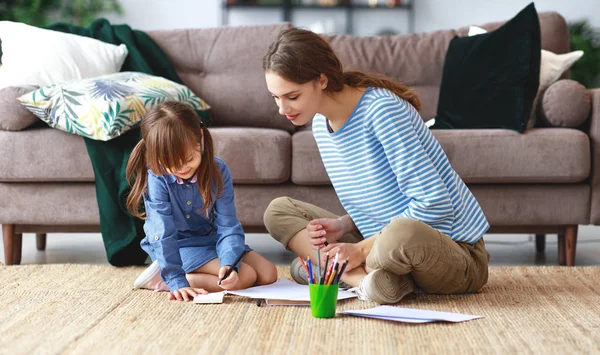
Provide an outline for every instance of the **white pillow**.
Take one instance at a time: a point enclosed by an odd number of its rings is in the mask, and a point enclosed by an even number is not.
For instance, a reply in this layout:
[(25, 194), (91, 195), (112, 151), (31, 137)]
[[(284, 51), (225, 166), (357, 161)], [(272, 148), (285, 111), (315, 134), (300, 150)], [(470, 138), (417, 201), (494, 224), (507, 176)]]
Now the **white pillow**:
[(128, 54), (127, 47), (123, 44), (118, 46), (91, 38), (39, 28), (21, 23), (6, 21), (0, 21), (0, 36), (2, 43), (2, 66), (0, 66), (0, 89), (10, 86), (22, 86), (26, 85), (43, 86), (109, 74), (119, 72)]
[[(569, 69), (573, 64), (576, 61), (585, 53), (580, 50), (562, 54), (558, 54), (542, 49), (541, 52), (540, 75), (540, 83), (538, 91), (547, 89), (550, 85), (558, 80), (565, 70)], [(472, 36), (487, 33), (485, 29), (480, 28), (476, 26), (470, 26), (469, 29), (468, 36)]]

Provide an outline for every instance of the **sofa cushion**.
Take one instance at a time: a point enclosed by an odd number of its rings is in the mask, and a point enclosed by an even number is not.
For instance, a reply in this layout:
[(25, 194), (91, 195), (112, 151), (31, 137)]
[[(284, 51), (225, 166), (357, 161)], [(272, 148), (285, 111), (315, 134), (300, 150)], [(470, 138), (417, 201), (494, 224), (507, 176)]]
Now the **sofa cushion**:
[(1, 89), (0, 90), (0, 130), (17, 131), (22, 130), (40, 121), (37, 117), (20, 104), (17, 98), (29, 92), (36, 90), (37, 86), (11, 86)]
[(543, 120), (549, 125), (559, 127), (577, 127), (584, 123), (589, 116), (591, 108), (591, 96), (589, 91), (581, 84), (573, 80), (565, 79), (557, 82), (552, 85), (545, 91), (543, 95), (541, 111)]
[(214, 127), (209, 130), (214, 138), (215, 154), (224, 160), (229, 167), (235, 184), (268, 184), (281, 183), (289, 180), (291, 163), (291, 135), (285, 131), (273, 129), (257, 128)]
[[(66, 181), (75, 182), (87, 182), (94, 181), (93, 171), (83, 138), (50, 128), (34, 128), (16, 132), (0, 131), (0, 182), (24, 182), (29, 181), (52, 182)], [(209, 128), (215, 142), (215, 154), (225, 160), (230, 168), (234, 184), (267, 184), (288, 181), (290, 173), (291, 136), (285, 131), (269, 129), (235, 128)]]
[(277, 36), (280, 31), (290, 27), (289, 23), (273, 25), (247, 26), (234, 26), (215, 28), (149, 31), (149, 36), (161, 47), (185, 84), (195, 93), (207, 101), (211, 106), (212, 122), (214, 126), (262, 127), (282, 129), (293, 133), (296, 127), (278, 113), (278, 108), (267, 88), (262, 67), (262, 59), (270, 44)]
[[(521, 134), (508, 130), (432, 130), (449, 159), (453, 167), (466, 183), (570, 183), (584, 181), (590, 174), (590, 143), (587, 135), (579, 130), (556, 128), (535, 128)], [(297, 184), (306, 185), (329, 185), (330, 181), (323, 165), (311, 131), (302, 131), (294, 134), (292, 141), (292, 181)]]

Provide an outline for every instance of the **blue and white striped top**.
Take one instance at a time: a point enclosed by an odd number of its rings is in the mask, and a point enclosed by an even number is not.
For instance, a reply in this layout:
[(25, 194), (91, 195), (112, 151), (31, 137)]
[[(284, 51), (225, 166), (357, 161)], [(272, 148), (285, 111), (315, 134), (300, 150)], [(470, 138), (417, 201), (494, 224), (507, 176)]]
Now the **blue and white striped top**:
[(488, 229), (489, 225), (478, 203), (465, 184), (451, 166), (443, 150), (414, 107), (387, 89), (369, 88), (363, 95), (347, 122), (337, 132), (332, 132), (326, 118), (320, 114), (315, 115), (312, 128), (325, 168), (342, 204), (363, 236), (370, 237), (388, 225), (393, 218), (409, 218), (421, 221), (438, 230), (458, 242), (476, 243)]

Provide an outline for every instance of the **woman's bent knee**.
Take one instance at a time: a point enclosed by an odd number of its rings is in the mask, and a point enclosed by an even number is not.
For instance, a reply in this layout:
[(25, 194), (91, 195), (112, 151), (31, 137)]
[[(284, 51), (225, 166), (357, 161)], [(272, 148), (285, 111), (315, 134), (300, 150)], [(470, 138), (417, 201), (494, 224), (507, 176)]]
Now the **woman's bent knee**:
[(425, 253), (430, 249), (432, 244), (439, 243), (439, 234), (436, 230), (421, 222), (416, 220), (405, 218), (398, 218), (393, 220), (376, 235), (376, 240), (370, 253), (367, 258), (367, 265), (372, 268), (377, 268), (388, 267), (392, 263), (397, 263), (399, 260), (406, 264), (420, 261)]
[(308, 220), (297, 207), (291, 198), (287, 197), (278, 197), (271, 202), (265, 211), (263, 218), (264, 224), (269, 234), (286, 248), (289, 242), (296, 234), (307, 226)]
[(381, 232), (377, 237), (377, 241), (378, 247), (384, 250), (388, 250), (400, 248), (411, 248), (423, 241), (423, 233), (420, 231), (424, 228), (422, 222), (407, 218), (394, 218), (387, 226), (383, 228)]
[(282, 224), (284, 224), (286, 219), (294, 214), (294, 210), (293, 205), (289, 197), (285, 197), (276, 198), (270, 202), (267, 208), (264, 213), (263, 218), (263, 222), (268, 232), (276, 239), (277, 239), (279, 233), (277, 233), (281, 228)]

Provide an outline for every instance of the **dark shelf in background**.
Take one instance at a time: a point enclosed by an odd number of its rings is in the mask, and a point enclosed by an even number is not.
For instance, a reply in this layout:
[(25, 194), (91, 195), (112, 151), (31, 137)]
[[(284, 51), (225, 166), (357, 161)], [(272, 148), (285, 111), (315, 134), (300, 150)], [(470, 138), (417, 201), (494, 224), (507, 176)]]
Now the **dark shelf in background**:
[(282, 0), (280, 4), (256, 4), (242, 3), (230, 4), (223, 0), (222, 5), (222, 25), (228, 25), (228, 11), (231, 9), (278, 9), (282, 10), (282, 20), (285, 22), (292, 22), (292, 14), (294, 10), (346, 10), (346, 34), (353, 34), (353, 16), (354, 10), (404, 10), (408, 12), (408, 22), (409, 32), (414, 33), (414, 12), (413, 3), (417, 0), (412, 0), (408, 3), (399, 5), (391, 6), (380, 4), (373, 6), (364, 3), (358, 4), (349, 3), (349, 4), (330, 5), (308, 4), (295, 4), (290, 0)]
[(259, 9), (282, 8), (286, 6), (291, 8), (298, 9), (332, 9), (336, 10), (345, 9), (412, 9), (412, 4), (408, 4), (393, 6), (380, 5), (372, 6), (365, 4), (336, 5), (328, 6), (324, 5), (298, 4), (291, 4), (287, 5), (281, 4), (266, 4), (262, 5), (258, 4), (225, 4), (225, 8), (254, 8)]

